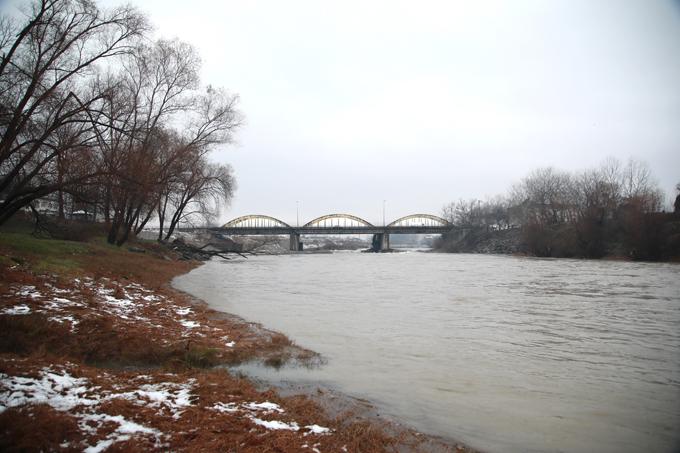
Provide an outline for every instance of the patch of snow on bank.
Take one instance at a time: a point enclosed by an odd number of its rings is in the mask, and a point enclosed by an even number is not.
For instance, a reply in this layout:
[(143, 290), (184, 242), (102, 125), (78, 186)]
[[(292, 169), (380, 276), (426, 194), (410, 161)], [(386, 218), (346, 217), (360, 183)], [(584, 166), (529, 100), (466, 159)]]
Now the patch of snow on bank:
[[(264, 420), (251, 414), (246, 416), (257, 425), (262, 426), (267, 429), (274, 430), (286, 430), (297, 431), (301, 429), (296, 421), (286, 422), (275, 420)], [(250, 402), (241, 404), (241, 407), (249, 411), (256, 412), (262, 411), (264, 414), (281, 413), (285, 412), (278, 404), (267, 402), (258, 403)], [(303, 434), (306, 436), (312, 434), (330, 434), (332, 431), (328, 428), (315, 424), (304, 426), (307, 431)], [(235, 412), (239, 409), (232, 403), (226, 405), (219, 403), (213, 408), (223, 412)], [(217, 405), (221, 405), (219, 409)]]
[(225, 346), (231, 348), (232, 348), (236, 345), (235, 341), (229, 341), (229, 337), (228, 336), (224, 336), (220, 338), (224, 341), (225, 341)]
[[(106, 423), (117, 423), (118, 427), (104, 439), (98, 442), (96, 445), (87, 447), (83, 452), (90, 453), (100, 453), (110, 447), (113, 443), (125, 441), (129, 440), (134, 434), (150, 435), (154, 436), (158, 442), (162, 433), (155, 429), (144, 426), (128, 420), (121, 416), (113, 416), (106, 414), (89, 414), (82, 417), (79, 426), (82, 430), (96, 433), (97, 429)], [(96, 424), (97, 428), (91, 428), (90, 423)]]
[[(195, 307), (168, 303), (172, 300), (136, 283), (120, 282), (106, 278), (94, 280), (90, 278), (73, 279), (72, 287), (62, 288), (57, 286), (57, 279), (48, 279), (41, 285), (12, 286), (12, 291), (4, 297), (19, 297), (23, 299), (13, 303), (16, 307), (0, 306), (0, 315), (19, 315), (31, 313), (45, 314), (51, 321), (70, 324), (71, 331), (75, 332), (76, 326), (91, 314), (102, 316), (114, 316), (116, 322), (127, 323), (142, 322), (150, 328), (159, 329), (167, 328), (166, 322), (175, 322), (183, 330), (182, 337), (206, 337), (204, 330), (207, 326), (197, 319)], [(236, 343), (225, 338), (224, 347), (232, 349)]]
[(129, 299), (121, 299), (108, 295), (104, 295), (104, 301), (108, 304), (121, 309), (128, 311), (134, 308), (134, 302)]
[(0, 373), (0, 413), (10, 408), (28, 405), (45, 404), (58, 411), (67, 412), (78, 419), (78, 425), (81, 431), (90, 435), (96, 435), (105, 424), (116, 423), (117, 427), (103, 439), (83, 451), (95, 453), (103, 451), (115, 443), (128, 440), (135, 435), (154, 436), (155, 444), (159, 447), (162, 434), (159, 430), (141, 425), (126, 419), (120, 415), (111, 415), (104, 413), (98, 413), (96, 407), (106, 400), (114, 398), (126, 398), (140, 405), (155, 407), (163, 406), (170, 409), (174, 418), (179, 417), (180, 409), (191, 405), (190, 392), (195, 382), (194, 380), (179, 384), (166, 383), (143, 385), (139, 390), (118, 394), (101, 391), (99, 386), (91, 386), (89, 379), (75, 377), (64, 370), (59, 372), (43, 367), (38, 378), (11, 376)]
[(249, 402), (251, 403), (245, 403), (241, 406), (249, 410), (256, 411), (266, 411), (266, 413), (271, 413), (275, 411), (279, 413), (283, 413), (285, 411), (277, 404), (269, 402), (257, 403)]
[(53, 316), (48, 318), (48, 320), (60, 323), (64, 323), (67, 322), (71, 324), (71, 331), (75, 331), (75, 326), (80, 322), (71, 315), (63, 315), (61, 316)]
[[(59, 411), (68, 411), (77, 406), (91, 406), (99, 403), (98, 399), (87, 396), (88, 392), (87, 379), (76, 378), (67, 373), (57, 374), (49, 369), (43, 369), (40, 378), (31, 378), (16, 376), (9, 376), (5, 374), (0, 374), (0, 414), (9, 408), (21, 406), (27, 404), (46, 404)], [(2, 391), (3, 387), (7, 391)]]
[(178, 321), (186, 328), (191, 329), (198, 327), (200, 327), (200, 323), (193, 321), (183, 319)]
[(298, 431), (300, 426), (295, 422), (287, 423), (280, 421), (275, 420), (269, 421), (260, 419), (253, 416), (247, 417), (256, 424), (272, 430), (285, 430)]
[(24, 297), (29, 297), (33, 299), (35, 299), (43, 297), (41, 293), (37, 290), (35, 286), (29, 285), (25, 285), (27, 286), (23, 286), (15, 293), (17, 296)]
[(65, 298), (55, 297), (48, 301), (43, 306), (49, 310), (58, 311), (63, 311), (65, 307), (84, 307), (85, 304), (78, 302), (73, 301)]
[(46, 283), (45, 286), (46, 286), (55, 294), (70, 294), (72, 290), (58, 288), (49, 283)]
[(12, 307), (6, 308), (0, 311), (0, 314), (13, 315), (24, 315), (29, 314), (31, 311), (30, 306), (23, 304), (19, 305), (16, 305)]
[(218, 402), (211, 408), (218, 411), (219, 412), (230, 413), (234, 413), (239, 411), (239, 410), (235, 403), (224, 403)]
[(306, 434), (330, 434), (331, 430), (328, 428), (314, 424), (312, 425), (308, 425), (304, 428), (308, 429), (308, 433), (304, 433)]
[(166, 408), (173, 414), (173, 418), (179, 418), (182, 413), (184, 408), (191, 406), (191, 392), (195, 383), (195, 379), (190, 379), (185, 383), (178, 384), (169, 382), (156, 384), (144, 384), (139, 389), (129, 392), (111, 395), (107, 399), (123, 398), (141, 405)]

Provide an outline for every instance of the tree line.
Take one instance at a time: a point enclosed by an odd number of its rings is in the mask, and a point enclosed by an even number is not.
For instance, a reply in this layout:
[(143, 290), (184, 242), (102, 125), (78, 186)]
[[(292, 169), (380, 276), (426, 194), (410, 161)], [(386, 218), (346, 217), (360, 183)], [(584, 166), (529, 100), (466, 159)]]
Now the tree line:
[(231, 167), (211, 162), (208, 155), (216, 147), (230, 142), (243, 120), (238, 108), (238, 97), (220, 88), (200, 85), (200, 58), (193, 46), (178, 40), (152, 40), (148, 18), (129, 5), (104, 10), (89, 0), (31, 0), (18, 12), (0, 17), (0, 133), (0, 225), (41, 198), (55, 195), (59, 202), (59, 216), (64, 217), (64, 196), (91, 206), (108, 226), (108, 243), (122, 245), (155, 217), (160, 224), (159, 239), (168, 238), (182, 221), (197, 216), (208, 219), (216, 214), (218, 206), (230, 200), (235, 184)]
[(443, 216), (457, 226), (490, 230), (520, 230), (519, 239), (522, 250), (535, 256), (578, 257), (598, 258), (607, 255), (627, 256), (636, 259), (656, 260), (680, 254), (680, 183), (677, 188), (679, 193), (674, 205), (674, 214), (663, 211), (664, 196), (646, 163), (631, 159), (625, 162), (609, 157), (599, 167), (577, 172), (567, 172), (550, 167), (536, 169), (510, 188), (507, 194), (484, 200), (461, 200), (447, 204), (443, 209)]

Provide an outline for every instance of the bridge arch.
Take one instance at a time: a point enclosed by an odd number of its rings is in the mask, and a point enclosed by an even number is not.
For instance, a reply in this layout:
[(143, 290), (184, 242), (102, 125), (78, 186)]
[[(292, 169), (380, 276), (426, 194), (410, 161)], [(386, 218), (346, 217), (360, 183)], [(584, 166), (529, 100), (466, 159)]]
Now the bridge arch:
[(387, 225), (388, 227), (409, 226), (425, 226), (429, 227), (438, 226), (450, 226), (450, 222), (441, 217), (428, 214), (412, 214), (400, 218)]
[(225, 228), (264, 228), (279, 227), (292, 228), (286, 223), (273, 217), (265, 215), (246, 215), (231, 220), (222, 226)]
[(359, 217), (349, 214), (341, 214), (337, 213), (335, 214), (330, 214), (322, 216), (312, 220), (303, 226), (303, 228), (318, 227), (349, 227), (360, 226), (373, 227), (373, 225), (367, 221)]

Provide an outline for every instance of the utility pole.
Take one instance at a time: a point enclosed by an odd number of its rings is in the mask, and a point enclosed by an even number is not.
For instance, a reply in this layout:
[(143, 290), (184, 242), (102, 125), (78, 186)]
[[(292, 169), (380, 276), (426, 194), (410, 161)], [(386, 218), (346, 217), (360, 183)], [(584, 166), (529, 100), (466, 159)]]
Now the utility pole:
[(296, 201), (296, 227), (299, 227), (299, 201)]
[(385, 217), (385, 206), (386, 200), (383, 200), (383, 226), (386, 226)]

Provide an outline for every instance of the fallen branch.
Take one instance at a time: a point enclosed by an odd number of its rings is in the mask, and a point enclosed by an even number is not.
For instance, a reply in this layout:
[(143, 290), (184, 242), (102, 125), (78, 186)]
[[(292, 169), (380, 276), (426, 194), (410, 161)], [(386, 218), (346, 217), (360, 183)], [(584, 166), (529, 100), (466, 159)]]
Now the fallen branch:
[[(206, 261), (214, 257), (218, 257), (227, 260), (232, 259), (234, 254), (247, 259), (247, 254), (234, 250), (227, 250), (220, 248), (218, 244), (212, 243), (208, 243), (201, 246), (195, 246), (187, 243), (181, 239), (176, 239), (168, 246), (173, 250), (179, 253), (183, 259)], [(207, 250), (208, 247), (213, 247), (213, 250)]]

